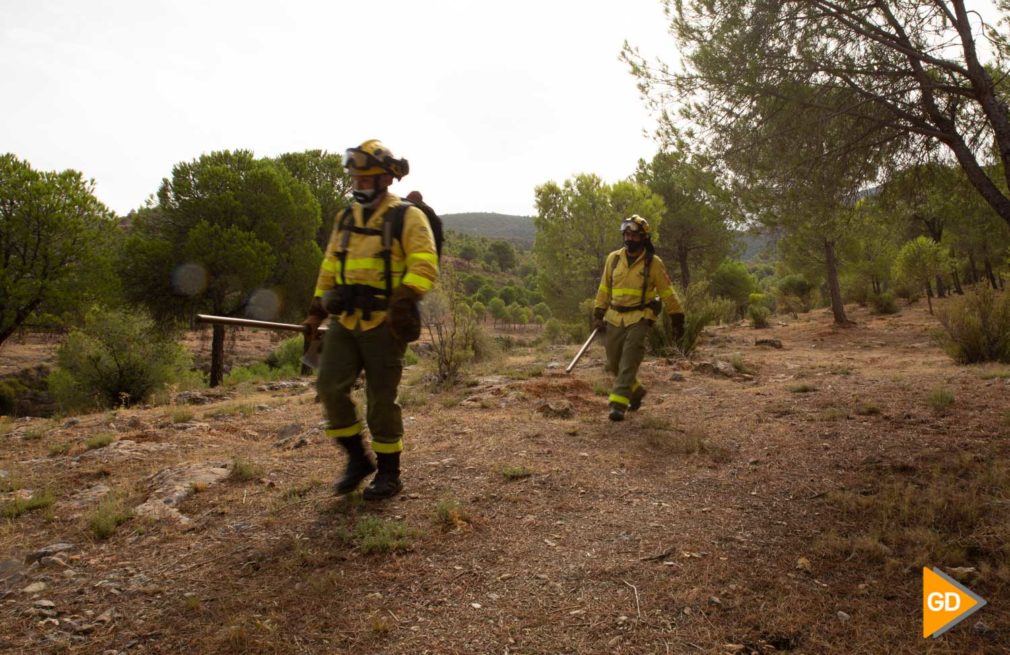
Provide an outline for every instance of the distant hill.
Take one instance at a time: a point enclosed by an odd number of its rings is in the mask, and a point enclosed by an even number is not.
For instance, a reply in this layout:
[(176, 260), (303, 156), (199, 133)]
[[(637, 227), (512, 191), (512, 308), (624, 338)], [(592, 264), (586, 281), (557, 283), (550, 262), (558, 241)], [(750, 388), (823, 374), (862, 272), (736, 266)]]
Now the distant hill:
[(441, 215), (445, 229), (467, 234), (508, 241), (517, 246), (528, 249), (533, 245), (535, 231), (532, 217), (528, 216), (507, 215), (495, 213), (459, 213)]

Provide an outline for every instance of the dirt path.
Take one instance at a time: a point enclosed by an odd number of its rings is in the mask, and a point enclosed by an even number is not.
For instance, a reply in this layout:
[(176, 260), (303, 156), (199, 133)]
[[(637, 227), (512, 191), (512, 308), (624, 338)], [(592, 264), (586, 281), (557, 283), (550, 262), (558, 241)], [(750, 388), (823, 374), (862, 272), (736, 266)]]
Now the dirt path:
[[(87, 416), (69, 427), (62, 421), (8, 424), (0, 464), (13, 488), (52, 489), (58, 503), (0, 525), (0, 652), (247, 653), (917, 653), (1008, 652), (1008, 571), (981, 569), (969, 584), (991, 604), (938, 641), (921, 639), (920, 563), (909, 546), (872, 557), (862, 550), (831, 549), (837, 540), (860, 534), (862, 519), (839, 504), (850, 495), (871, 498), (891, 480), (930, 474), (932, 463), (967, 453), (1006, 460), (1008, 381), (997, 367), (955, 367), (933, 342), (925, 309), (914, 307), (895, 317), (874, 317), (853, 308), (857, 327), (836, 331), (821, 311), (758, 332), (742, 326), (712, 330), (702, 357), (735, 362), (747, 375), (713, 376), (662, 360), (649, 360), (642, 373), (650, 393), (642, 410), (620, 425), (607, 423), (599, 350), (569, 379), (549, 362), (564, 362), (574, 348), (543, 354), (521, 352), (472, 388), (428, 397), (413, 389), (408, 395), (404, 495), (377, 507), (329, 495), (341, 458), (319, 433), (319, 409), (309, 388), (266, 390), (202, 406), (164, 407)], [(103, 484), (133, 507), (147, 499), (157, 472), (186, 463), (230, 464), (236, 456), (262, 467), (250, 480), (203, 485), (176, 506), (189, 523), (133, 517), (106, 540), (98, 540), (86, 523), (96, 503), (66, 504), (77, 492)], [(385, 526), (406, 527), (408, 545), (391, 553), (368, 553), (370, 530)], [(20, 567), (26, 555), (60, 541), (74, 547), (31, 567)], [(929, 406), (929, 393), (942, 385), (956, 400), (941, 412)], [(108, 432), (117, 442), (87, 452), (84, 440)], [(570, 417), (546, 417), (536, 409), (545, 400)], [(755, 337), (780, 339), (783, 349), (754, 346)], [(21, 590), (40, 581), (46, 588), (28, 593)], [(309, 444), (289, 449), (302, 436)]]

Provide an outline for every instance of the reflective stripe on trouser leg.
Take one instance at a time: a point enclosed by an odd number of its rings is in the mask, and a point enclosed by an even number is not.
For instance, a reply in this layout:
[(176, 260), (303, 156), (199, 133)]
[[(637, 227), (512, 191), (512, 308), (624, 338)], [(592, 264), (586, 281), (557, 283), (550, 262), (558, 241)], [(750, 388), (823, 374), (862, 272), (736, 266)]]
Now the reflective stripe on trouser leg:
[[(356, 424), (360, 433), (360, 424), (355, 405), (351, 397), (351, 392), (363, 365), (363, 360), (359, 346), (352, 332), (343, 327), (337, 320), (331, 320), (325, 335), (320, 361), (317, 389), (327, 417), (328, 427), (332, 430), (340, 431)], [(330, 435), (334, 436), (353, 436), (351, 435)]]
[(355, 437), (361, 433), (363, 427), (359, 421), (342, 428), (328, 428), (325, 430), (326, 436), (335, 439), (341, 439)]
[(392, 454), (403, 451), (403, 427), (401, 407), (397, 402), (398, 386), (402, 377), (403, 357), (406, 346), (394, 341), (387, 321), (374, 328), (356, 335), (361, 347), (366, 378), (366, 419), (372, 439), (372, 448), (378, 454)]
[(622, 341), (617, 369), (617, 376), (611, 398), (611, 402), (618, 402), (627, 406), (633, 396), (633, 389), (639, 386), (637, 382), (637, 374), (645, 353), (645, 343), (650, 327), (644, 320), (624, 328), (621, 335)]

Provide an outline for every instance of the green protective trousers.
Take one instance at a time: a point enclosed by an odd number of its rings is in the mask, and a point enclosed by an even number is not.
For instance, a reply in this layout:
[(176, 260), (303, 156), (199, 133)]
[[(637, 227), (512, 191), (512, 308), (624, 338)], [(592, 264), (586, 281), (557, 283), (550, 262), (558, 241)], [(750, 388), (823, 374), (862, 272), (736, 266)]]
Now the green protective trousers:
[(337, 439), (355, 437), (362, 432), (362, 426), (351, 393), (358, 376), (364, 369), (366, 381), (366, 420), (372, 439), (373, 450), (381, 455), (402, 452), (403, 426), (401, 408), (397, 402), (398, 386), (401, 379), (406, 345), (394, 340), (387, 321), (368, 331), (347, 329), (337, 320), (330, 320), (324, 340), (317, 383), (317, 389), (326, 413), (328, 424), (327, 435)]
[(638, 371), (645, 354), (647, 336), (651, 329), (650, 323), (644, 319), (627, 326), (618, 326), (606, 323), (606, 339), (607, 371), (616, 376), (615, 385), (609, 397), (609, 402), (627, 408), (633, 398), (643, 393), (644, 389), (637, 378)]

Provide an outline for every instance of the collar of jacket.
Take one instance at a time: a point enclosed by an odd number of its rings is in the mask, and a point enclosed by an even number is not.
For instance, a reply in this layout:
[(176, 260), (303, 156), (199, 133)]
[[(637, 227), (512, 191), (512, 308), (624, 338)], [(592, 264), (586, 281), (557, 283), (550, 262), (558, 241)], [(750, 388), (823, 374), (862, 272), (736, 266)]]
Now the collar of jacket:
[(352, 206), (352, 215), (357, 225), (366, 226), (374, 217), (383, 215), (385, 211), (401, 202), (400, 198), (391, 192), (387, 191), (379, 201), (374, 206), (367, 208), (355, 201)]
[[(642, 252), (637, 255), (634, 260), (629, 266), (633, 266), (643, 259), (643, 258), (646, 253), (645, 249), (643, 248)], [(621, 255), (626, 262), (629, 254), (626, 247), (621, 247)]]

